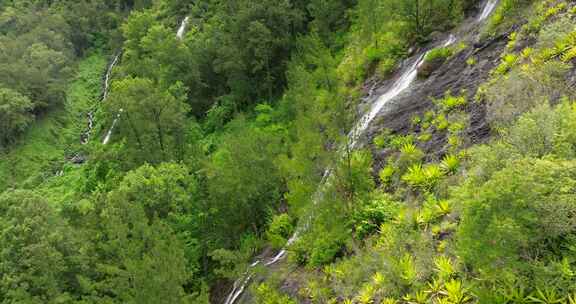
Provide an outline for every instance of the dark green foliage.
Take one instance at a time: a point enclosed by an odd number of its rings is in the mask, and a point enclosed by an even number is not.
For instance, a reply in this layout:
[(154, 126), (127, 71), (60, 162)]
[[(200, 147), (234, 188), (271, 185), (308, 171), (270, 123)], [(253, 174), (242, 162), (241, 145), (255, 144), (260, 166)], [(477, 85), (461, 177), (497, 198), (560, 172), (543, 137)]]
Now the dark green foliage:
[(33, 106), (31, 102), (27, 97), (23, 96), (17, 92), (10, 89), (0, 88), (0, 148), (2, 148), (14, 141), (16, 136), (23, 132), (33, 119), (33, 115), (31, 113)]
[(160, 85), (148, 79), (140, 78), (128, 78), (114, 83), (113, 91), (106, 104), (110, 125), (118, 116), (121, 135), (127, 140), (127, 148), (131, 150), (130, 155), (139, 162), (146, 161), (154, 163), (173, 160), (183, 160), (183, 142), (185, 134), (186, 118), (189, 108), (185, 102), (186, 96), (180, 83), (175, 84), (166, 89), (162, 89)]

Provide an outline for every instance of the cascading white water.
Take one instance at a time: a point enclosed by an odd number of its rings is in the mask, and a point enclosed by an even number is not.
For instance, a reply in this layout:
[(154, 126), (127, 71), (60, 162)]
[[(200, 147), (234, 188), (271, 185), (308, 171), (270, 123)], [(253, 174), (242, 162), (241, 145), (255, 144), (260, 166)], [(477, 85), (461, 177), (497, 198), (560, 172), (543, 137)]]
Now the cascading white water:
[(124, 111), (121, 108), (119, 112), (114, 119), (112, 124), (107, 133), (102, 143), (104, 145), (108, 144), (109, 140), (110, 141), (112, 133), (119, 119), (121, 114)]
[[(108, 67), (105, 74), (104, 79), (104, 86), (102, 96), (100, 102), (104, 102), (107, 98), (109, 90), (111, 75), (113, 69), (118, 62), (118, 61), (122, 53), (118, 53)], [(88, 144), (90, 137), (92, 131), (94, 126), (94, 110), (87, 113), (88, 121), (88, 128), (82, 136), (81, 141), (83, 145)]]
[[(360, 138), (369, 126), (375, 117), (379, 114), (383, 107), (405, 90), (412, 84), (417, 77), (418, 68), (422, 65), (428, 52), (426, 52), (416, 57), (411, 65), (402, 72), (400, 77), (396, 81), (389, 90), (376, 99), (368, 111), (357, 123), (348, 135), (349, 148), (355, 148)], [(311, 218), (306, 218), (303, 225), (300, 226), (288, 241), (285, 247), (278, 252), (275, 256), (268, 260), (257, 260), (253, 262), (243, 276), (235, 281), (232, 289), (225, 301), (224, 304), (234, 304), (240, 297), (246, 288), (253, 276), (249, 270), (260, 264), (267, 266), (271, 266), (284, 258), (287, 252), (286, 248), (298, 240), (301, 233), (307, 229), (310, 224)], [(322, 196), (322, 191), (329, 182), (332, 170), (329, 167), (324, 173), (322, 180), (313, 200), (315, 205)], [(484, 20), (489, 16), (496, 6), (498, 0), (488, 0), (484, 5), (480, 17), (476, 20), (479, 22)], [(450, 35), (440, 46), (446, 47), (454, 43), (457, 39), (455, 35)]]
[[(109, 143), (110, 139), (123, 111), (121, 108), (119, 112), (116, 116), (113, 121), (111, 126), (107, 132), (106, 135), (103, 140), (102, 144), (105, 145)], [(181, 41), (186, 31), (189, 22), (189, 18), (188, 16), (183, 19), (183, 20), (177, 31), (176, 36)], [(109, 79), (109, 75), (107, 72), (106, 84), (106, 88), (105, 92), (104, 99), (106, 99), (108, 93)]]
[[(386, 104), (397, 96), (410, 86), (412, 82), (416, 79), (418, 67), (421, 66), (427, 53), (427, 52), (418, 56), (414, 62), (405, 70), (403, 71), (398, 79), (389, 90), (378, 98), (375, 103), (371, 105), (370, 109), (359, 121), (353, 129), (348, 135), (350, 148), (354, 148), (361, 136), (368, 127), (372, 121)], [(309, 218), (305, 222), (301, 227), (305, 228), (296, 231), (288, 241), (285, 247), (279, 251), (276, 255), (267, 261), (259, 260), (252, 263), (249, 268), (252, 268), (262, 263), (265, 266), (270, 266), (283, 259), (286, 255), (287, 251), (286, 247), (292, 245), (299, 237), (301, 233), (309, 224)], [(233, 289), (223, 304), (234, 304), (245, 289), (252, 277), (247, 271), (245, 276), (235, 281), (233, 285)], [(314, 205), (318, 202), (323, 189), (329, 181), (332, 170), (327, 169), (324, 174), (315, 198)], [(455, 36), (452, 35), (441, 45), (446, 48), (456, 40)]]
[(183, 38), (186, 31), (187, 27), (189, 23), (189, 16), (185, 17), (181, 23), (181, 24), (177, 31), (176, 37), (181, 40)]
[(498, 2), (498, 0), (488, 0), (485, 4), (481, 13), (479, 17), (478, 16), (478, 21), (482, 21), (486, 19), (492, 12), (496, 6)]

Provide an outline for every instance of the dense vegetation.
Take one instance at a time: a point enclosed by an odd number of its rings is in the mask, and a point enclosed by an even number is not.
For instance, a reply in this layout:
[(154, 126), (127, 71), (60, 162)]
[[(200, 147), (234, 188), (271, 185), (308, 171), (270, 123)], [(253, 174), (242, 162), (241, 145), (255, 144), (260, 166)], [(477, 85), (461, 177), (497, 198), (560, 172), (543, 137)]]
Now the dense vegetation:
[[(469, 0), (293, 0), (289, 1), (81, 0), (0, 1), (0, 303), (215, 303), (263, 249), (281, 249), (298, 228), (301, 237), (288, 247), (288, 261), (269, 275), (257, 267), (259, 281), (249, 289), (256, 303), (576, 303), (576, 104), (576, 94), (568, 79), (576, 61), (575, 3), (559, 0), (502, 0), (481, 31), (479, 40), (486, 41), (505, 34), (509, 44), (473, 100), (464, 92), (450, 92), (432, 101), (430, 111), (413, 117), (410, 130), (402, 134), (383, 129), (364, 149), (351, 149), (348, 134), (358, 118), (357, 106), (367, 79), (389, 79), (403, 60), (468, 18), (474, 19), (481, 2)], [(468, 132), (472, 104), (483, 109), (492, 133), (489, 141), (474, 146)], [(423, 60), (440, 64), (472, 47), (464, 44), (434, 49)], [(110, 92), (103, 92), (103, 74), (121, 49), (120, 63), (112, 68)], [(87, 145), (81, 143), (92, 110), (96, 121)], [(429, 141), (438, 137), (443, 139), (435, 154), (426, 154)], [(186, 15), (191, 19), (183, 37), (176, 37), (177, 28)], [(373, 151), (385, 151), (384, 163), (374, 164)], [(299, 282), (290, 290), (280, 288), (286, 280)], [(475, 66), (477, 58), (470, 55), (465, 64)], [(111, 129), (110, 142), (101, 141)]]

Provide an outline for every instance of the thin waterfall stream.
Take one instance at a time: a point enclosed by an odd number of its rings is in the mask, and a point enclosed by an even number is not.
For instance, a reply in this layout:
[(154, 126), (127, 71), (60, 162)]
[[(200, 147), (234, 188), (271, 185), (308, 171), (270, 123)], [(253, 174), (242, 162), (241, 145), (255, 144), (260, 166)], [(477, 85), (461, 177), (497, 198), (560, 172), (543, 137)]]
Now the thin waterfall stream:
[[(100, 102), (104, 102), (107, 98), (109, 92), (111, 76), (113, 69), (117, 64), (121, 56), (121, 52), (118, 52), (116, 56), (115, 56), (112, 61), (108, 66), (104, 78), (103, 92), (101, 97)], [(85, 145), (89, 142), (92, 131), (93, 131), (95, 119), (94, 115), (95, 111), (94, 108), (87, 113), (88, 123), (87, 130), (81, 134), (81, 143)]]
[[(107, 145), (109, 142), (112, 136), (114, 130), (119, 120), (121, 115), (124, 111), (124, 109), (120, 109), (118, 113), (116, 115), (113, 121), (111, 126), (108, 130), (102, 142), (103, 145)], [(176, 36), (178, 40), (182, 40), (185, 34), (190, 20), (188, 16), (182, 20), (182, 21), (176, 33)], [(104, 99), (106, 99), (108, 92), (108, 85), (109, 79), (107, 74), (106, 83), (106, 88), (105, 92)]]
[[(370, 106), (369, 110), (360, 118), (348, 135), (348, 148), (352, 149), (356, 148), (362, 135), (381, 111), (383, 107), (411, 86), (417, 77), (418, 69), (424, 62), (425, 58), (429, 51), (427, 51), (415, 56), (416, 59), (408, 67), (401, 71), (400, 75), (390, 88), (376, 99)], [(233, 284), (233, 288), (225, 299), (224, 304), (234, 304), (241, 296), (249, 284), (254, 275), (249, 270), (261, 264), (267, 267), (272, 265), (283, 259), (286, 255), (288, 247), (298, 240), (302, 232), (308, 229), (312, 218), (308, 216), (288, 241), (285, 247), (280, 250), (275, 256), (269, 259), (259, 259), (253, 262), (243, 276), (236, 280)], [(332, 169), (328, 168), (325, 172), (313, 199), (315, 205), (321, 199), (323, 190), (330, 181)], [(497, 5), (498, 0), (487, 0), (484, 4), (480, 14), (476, 21), (479, 24), (489, 16)], [(456, 42), (458, 38), (452, 34), (439, 45), (442, 47), (446, 47)]]

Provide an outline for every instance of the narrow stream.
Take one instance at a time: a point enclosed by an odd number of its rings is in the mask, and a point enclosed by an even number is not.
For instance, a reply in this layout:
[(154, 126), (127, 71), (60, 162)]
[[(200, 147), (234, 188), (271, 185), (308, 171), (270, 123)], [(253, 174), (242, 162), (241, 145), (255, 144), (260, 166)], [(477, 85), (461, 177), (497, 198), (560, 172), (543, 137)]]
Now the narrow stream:
[[(120, 109), (113, 121), (104, 138), (102, 144), (106, 146), (109, 142), (112, 136), (114, 130), (120, 118), (120, 117), (124, 110)], [(186, 32), (189, 22), (189, 18), (187, 15), (182, 21), (176, 33), (176, 37), (180, 40), (182, 40)], [(109, 74), (107, 74), (106, 83), (106, 88), (105, 92), (104, 99), (106, 99), (109, 89), (108, 91), (109, 81)]]
[[(406, 68), (401, 72), (400, 76), (388, 91), (381, 95), (370, 105), (370, 109), (360, 119), (348, 135), (349, 148), (355, 149), (361, 137), (374, 119), (379, 114), (383, 107), (411, 86), (412, 83), (416, 80), (418, 68), (424, 63), (424, 60), (429, 51), (428, 51), (414, 57), (417, 58)], [(245, 290), (253, 277), (249, 270), (259, 265), (270, 266), (285, 258), (287, 252), (286, 248), (298, 240), (301, 233), (309, 228), (311, 218), (307, 218), (304, 222), (291, 237), (284, 248), (278, 252), (275, 256), (269, 259), (262, 259), (254, 261), (249, 267), (244, 276), (235, 281), (232, 289), (223, 304), (234, 304), (238, 300)], [(478, 24), (483, 21), (492, 13), (499, 0), (487, 0), (477, 20)], [(323, 189), (330, 180), (332, 169), (327, 169), (324, 174), (323, 178), (313, 200), (314, 205), (321, 199)], [(445, 47), (449, 46), (457, 41), (457, 37), (451, 35), (439, 45)]]
[[(109, 64), (104, 77), (104, 81), (103, 92), (101, 97), (100, 102), (104, 102), (107, 98), (109, 91), (111, 75), (113, 69), (118, 62), (121, 55), (120, 51), (114, 58), (110, 64)], [(85, 145), (88, 144), (90, 137), (94, 127), (94, 118), (95, 120), (94, 114), (95, 110), (92, 110), (87, 113), (88, 125), (87, 129), (81, 136), (81, 143)]]

